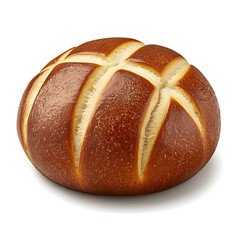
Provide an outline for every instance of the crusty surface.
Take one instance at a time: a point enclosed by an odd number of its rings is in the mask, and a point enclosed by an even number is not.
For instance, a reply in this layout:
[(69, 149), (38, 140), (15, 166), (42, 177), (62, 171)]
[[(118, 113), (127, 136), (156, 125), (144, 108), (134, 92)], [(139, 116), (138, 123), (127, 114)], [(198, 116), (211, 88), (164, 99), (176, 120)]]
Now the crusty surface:
[(159, 191), (172, 187), (185, 181), (197, 173), (210, 159), (217, 145), (220, 131), (220, 114), (217, 99), (209, 83), (200, 71), (189, 64), (181, 55), (170, 49), (155, 45), (146, 45), (136, 40), (124, 38), (111, 38), (92, 41), (71, 49), (49, 62), (29, 84), (23, 95), (19, 108), (17, 125), (20, 141), (26, 153), (33, 164), (40, 172), (53, 181), (64, 186), (77, 190), (97, 194), (108, 194), (125, 195), (147, 193)]
[(72, 117), (75, 103), (81, 89), (87, 78), (96, 67), (94, 64), (66, 63), (62, 63), (53, 70), (44, 83), (32, 107), (31, 113), (28, 120), (28, 135), (27, 140), (28, 150), (33, 163), (39, 171), (43, 173), (51, 179), (58, 179), (59, 184), (64, 184), (68, 186), (72, 186), (78, 183), (77, 171), (74, 162), (74, 156), (72, 146)]
[[(138, 181), (138, 148), (140, 133), (139, 129), (142, 124), (143, 116), (145, 115), (146, 109), (151, 99), (154, 88), (150, 82), (142, 80), (143, 78), (127, 71), (120, 70), (112, 77), (111, 81), (100, 98), (93, 115), (92, 120), (88, 128), (82, 151), (82, 158), (80, 164), (80, 171), (84, 180), (83, 183), (83, 188), (89, 189), (93, 192), (106, 193), (123, 191), (128, 192), (134, 191), (134, 187)], [(108, 184), (112, 181), (112, 185)]]

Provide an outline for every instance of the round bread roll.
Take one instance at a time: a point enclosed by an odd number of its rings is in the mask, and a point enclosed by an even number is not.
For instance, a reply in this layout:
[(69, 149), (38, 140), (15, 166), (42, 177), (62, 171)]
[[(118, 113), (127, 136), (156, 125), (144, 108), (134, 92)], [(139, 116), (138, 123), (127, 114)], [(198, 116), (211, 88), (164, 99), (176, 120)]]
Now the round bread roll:
[(137, 40), (124, 38), (107, 38), (88, 42), (65, 52), (47, 64), (29, 84), (24, 93), (19, 107), (17, 125), (19, 138), (25, 152), (32, 163), (41, 173), (54, 182), (63, 186), (80, 191), (95, 194), (126, 195), (149, 193), (163, 190), (177, 185), (187, 180), (196, 174), (208, 161), (215, 150), (219, 138), (220, 128), (220, 115), (219, 106), (214, 92), (209, 83), (200, 71), (190, 64), (178, 53), (168, 48), (156, 45), (145, 45)]

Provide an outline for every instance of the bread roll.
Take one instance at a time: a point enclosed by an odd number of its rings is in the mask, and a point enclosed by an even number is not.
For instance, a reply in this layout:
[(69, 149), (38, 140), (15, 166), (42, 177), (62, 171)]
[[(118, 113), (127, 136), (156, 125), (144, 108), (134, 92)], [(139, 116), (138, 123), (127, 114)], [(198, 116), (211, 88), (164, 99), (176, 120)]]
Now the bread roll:
[(24, 93), (19, 107), (17, 124), (19, 139), (28, 157), (37, 170), (54, 182), (63, 186), (80, 191), (95, 194), (128, 195), (150, 193), (160, 191), (178, 185), (195, 175), (210, 159), (216, 147), (219, 138), (220, 128), (220, 116), (219, 107), (215, 94), (208, 81), (198, 69), (191, 65), (178, 53), (165, 47), (154, 45), (145, 45), (137, 40), (124, 38), (108, 38), (88, 42), (65, 52), (47, 64), (29, 84)]

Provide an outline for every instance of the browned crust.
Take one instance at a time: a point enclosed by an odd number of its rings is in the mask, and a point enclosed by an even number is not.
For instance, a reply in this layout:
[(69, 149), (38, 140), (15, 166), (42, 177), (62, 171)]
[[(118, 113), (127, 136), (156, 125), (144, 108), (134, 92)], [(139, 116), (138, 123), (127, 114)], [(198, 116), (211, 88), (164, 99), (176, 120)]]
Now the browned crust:
[(28, 96), (29, 92), (31, 89), (33, 85), (36, 80), (41, 75), (39, 74), (33, 78), (28, 85), (23, 94), (22, 97), (18, 110), (17, 121), (17, 130), (19, 139), (22, 146), (24, 150), (28, 157), (29, 159), (30, 157), (27, 151), (27, 147), (23, 140), (23, 125), (24, 113), (26, 109), (26, 100)]
[(204, 151), (202, 137), (196, 125), (192, 119), (180, 105), (176, 101), (172, 100), (171, 101), (166, 118), (158, 135), (152, 151), (151, 157), (144, 173), (145, 179), (143, 190), (143, 192), (153, 192), (163, 190), (175, 186), (188, 179), (198, 172), (206, 162), (203, 162), (204, 156)]
[(32, 159), (33, 163), (38, 170), (50, 179), (62, 185), (72, 188), (81, 189), (78, 176), (73, 159), (72, 142), (72, 120), (74, 107), (79, 94), (83, 85), (91, 73), (97, 66), (92, 64), (68, 63), (64, 63), (55, 67), (42, 86), (34, 102), (28, 121), (28, 133), (27, 138), (28, 150)]
[(155, 69), (159, 72), (162, 73), (162, 72), (167, 65), (168, 63), (177, 58), (182, 57), (181, 55), (174, 51), (168, 48), (156, 45), (146, 45), (141, 48), (137, 51), (128, 59), (129, 61), (144, 64)]
[(82, 157), (80, 163), (80, 170), (83, 180), (83, 189), (88, 192), (103, 194), (130, 194), (137, 191), (138, 185), (138, 169), (137, 165), (138, 159), (138, 145), (142, 119), (152, 95), (154, 88), (151, 83), (141, 77), (127, 71), (119, 70), (112, 78), (109, 84), (102, 95), (97, 105), (86, 135), (82, 151)]
[(120, 45), (124, 44), (125, 43), (133, 41), (136, 42), (140, 42), (138, 41), (133, 39), (127, 38), (104, 38), (106, 39), (102, 39), (90, 41), (83, 44), (77, 47), (71, 52), (69, 56), (76, 54), (94, 54), (103, 55), (107, 56), (108, 55), (116, 48)]
[(216, 148), (218, 141), (220, 133), (220, 111), (217, 99), (213, 90), (211, 86), (207, 80), (204, 76), (198, 69), (193, 66), (191, 66), (189, 70), (182, 79), (178, 82), (178, 86), (185, 90), (194, 100), (199, 110), (205, 125), (205, 142), (206, 150), (205, 148), (206, 154), (206, 159), (210, 159), (212, 155)]

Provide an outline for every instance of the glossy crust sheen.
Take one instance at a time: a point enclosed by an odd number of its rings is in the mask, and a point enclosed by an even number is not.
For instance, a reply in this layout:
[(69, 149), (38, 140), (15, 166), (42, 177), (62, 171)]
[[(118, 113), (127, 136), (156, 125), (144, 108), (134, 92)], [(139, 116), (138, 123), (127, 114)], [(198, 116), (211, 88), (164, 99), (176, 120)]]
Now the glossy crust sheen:
[[(183, 57), (174, 51), (167, 48), (155, 45), (136, 45), (141, 43), (133, 39), (121, 38), (110, 38), (97, 40), (85, 43), (64, 53), (53, 60), (30, 82), (24, 93), (19, 107), (17, 125), (19, 139), (26, 153), (33, 164), (41, 173), (51, 180), (66, 187), (80, 191), (97, 194), (129, 195), (156, 192), (178, 185), (195, 175), (210, 159), (216, 148), (220, 131), (220, 115), (218, 103), (213, 90), (207, 80), (199, 70), (190, 65), (185, 65), (186, 71), (171, 87), (166, 80), (159, 84), (150, 79), (158, 76), (161, 82), (161, 77), (173, 62), (179, 60), (185, 61)], [(81, 128), (81, 121), (78, 128), (74, 125), (77, 118), (79, 102), (86, 108), (90, 108), (86, 102), (91, 98), (96, 98), (96, 103), (92, 108), (80, 151), (80, 158), (76, 159), (76, 136)], [(147, 128), (154, 117), (164, 114), (164, 108), (166, 110), (163, 121), (156, 130), (150, 154), (145, 167), (142, 161), (140, 146), (140, 138), (144, 138), (143, 144), (149, 144), (149, 139), (154, 136), (147, 136), (148, 131), (142, 134), (142, 127)], [(128, 51), (133, 51), (123, 62), (137, 70), (129, 71), (121, 67), (121, 62), (109, 67), (102, 66), (107, 58), (120, 46), (125, 46), (120, 54), (132, 44), (137, 44)], [(103, 90), (99, 92), (95, 91), (94, 86), (89, 88), (91, 81), (101, 79), (107, 74), (107, 68), (117, 68), (109, 77)], [(149, 110), (153, 101), (159, 104), (165, 100), (161, 111), (154, 115)], [(41, 84), (37, 85), (36, 92), (31, 99), (32, 90), (34, 85), (47, 70), (49, 73)], [(169, 101), (163, 99), (164, 91), (168, 91), (170, 95)], [(180, 91), (179, 98), (171, 95), (171, 90)], [(86, 56), (86, 61), (76, 60), (79, 55)], [(97, 64), (92, 56), (97, 57), (102, 64)], [(73, 62), (67, 60), (72, 56), (76, 57)], [(157, 109), (157, 105), (151, 110)]]

